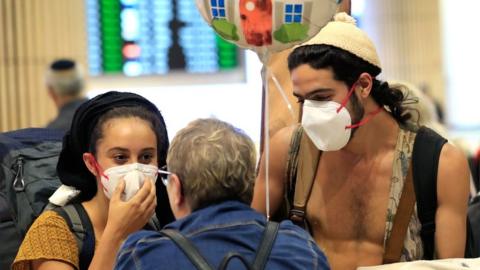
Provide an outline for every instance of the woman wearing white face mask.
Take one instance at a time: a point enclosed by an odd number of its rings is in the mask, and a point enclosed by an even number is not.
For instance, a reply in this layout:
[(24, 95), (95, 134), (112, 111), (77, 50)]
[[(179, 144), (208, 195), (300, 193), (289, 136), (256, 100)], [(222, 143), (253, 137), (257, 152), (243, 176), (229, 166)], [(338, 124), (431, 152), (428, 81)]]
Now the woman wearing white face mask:
[(80, 190), (75, 206), (86, 213), (91, 224), (95, 244), (92, 260), (85, 260), (83, 251), (78, 250), (75, 235), (65, 220), (56, 211), (46, 211), (34, 222), (24, 240), (13, 265), (13, 269), (112, 269), (116, 253), (122, 242), (129, 234), (143, 228), (155, 212), (158, 200), (159, 221), (163, 225), (173, 220), (165, 189), (160, 185), (155, 185), (158, 167), (164, 165), (168, 146), (168, 137), (163, 119), (157, 108), (143, 97), (129, 93), (109, 92), (88, 101), (78, 109), (74, 117), (70, 131), (65, 135), (63, 148), (59, 160), (57, 170), (62, 183)]

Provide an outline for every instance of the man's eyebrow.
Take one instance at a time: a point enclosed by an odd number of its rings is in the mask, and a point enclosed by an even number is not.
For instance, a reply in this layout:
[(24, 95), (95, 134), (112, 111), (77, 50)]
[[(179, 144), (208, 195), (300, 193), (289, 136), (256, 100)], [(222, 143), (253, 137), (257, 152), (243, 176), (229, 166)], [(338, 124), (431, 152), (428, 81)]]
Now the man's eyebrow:
[(318, 94), (331, 94), (335, 91), (333, 89), (329, 88), (319, 88), (310, 92), (304, 97), (301, 95), (297, 93), (293, 92), (293, 94), (296, 98), (303, 99), (307, 99), (312, 96)]

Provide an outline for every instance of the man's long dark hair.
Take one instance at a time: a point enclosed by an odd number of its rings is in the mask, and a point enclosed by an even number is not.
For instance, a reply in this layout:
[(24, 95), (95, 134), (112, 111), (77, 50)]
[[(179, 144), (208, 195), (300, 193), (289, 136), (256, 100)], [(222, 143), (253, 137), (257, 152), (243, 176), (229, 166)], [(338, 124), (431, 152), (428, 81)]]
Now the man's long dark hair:
[(369, 73), (373, 79), (373, 83), (371, 93), (372, 97), (378, 105), (387, 107), (392, 115), (399, 124), (405, 124), (410, 117), (410, 113), (405, 113), (405, 109), (402, 104), (406, 98), (400, 89), (390, 87), (387, 82), (383, 82), (375, 78), (381, 72), (380, 68), (373, 65), (351, 53), (333, 46), (327, 45), (309, 45), (296, 48), (288, 57), (288, 66), (290, 71), (303, 64), (307, 64), (314, 69), (322, 69), (331, 68), (333, 72), (335, 80), (346, 82), (348, 88), (351, 88), (361, 74), (365, 72)]

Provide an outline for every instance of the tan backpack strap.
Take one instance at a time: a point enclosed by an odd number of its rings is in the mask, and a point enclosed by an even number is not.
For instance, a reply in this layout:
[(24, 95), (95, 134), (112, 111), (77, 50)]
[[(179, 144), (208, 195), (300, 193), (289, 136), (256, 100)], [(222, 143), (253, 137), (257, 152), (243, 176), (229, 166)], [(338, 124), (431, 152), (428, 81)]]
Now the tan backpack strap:
[(302, 136), (304, 132), (302, 126), (299, 125), (294, 131), (290, 142), (286, 172), (287, 186), (286, 191), (288, 197), (293, 201), (293, 194), (289, 194), (294, 190), (296, 180), (296, 176), (298, 164), (298, 155), (300, 147), (300, 143)]
[(298, 224), (303, 224), (305, 219), (306, 205), (310, 196), (317, 169), (318, 163), (321, 153), (316, 147), (304, 131), (301, 138), (298, 159), (298, 164), (296, 176), (295, 191), (293, 201), (293, 206), (289, 214), (291, 220)]
[(385, 251), (383, 259), (383, 263), (386, 264), (398, 262), (400, 259), (402, 250), (404, 246), (404, 242), (406, 234), (411, 218), (414, 209), (415, 199), (415, 194), (413, 184), (412, 170), (412, 166), (410, 166), (406, 179), (396, 214), (394, 218), (393, 227), (389, 238), (386, 243)]

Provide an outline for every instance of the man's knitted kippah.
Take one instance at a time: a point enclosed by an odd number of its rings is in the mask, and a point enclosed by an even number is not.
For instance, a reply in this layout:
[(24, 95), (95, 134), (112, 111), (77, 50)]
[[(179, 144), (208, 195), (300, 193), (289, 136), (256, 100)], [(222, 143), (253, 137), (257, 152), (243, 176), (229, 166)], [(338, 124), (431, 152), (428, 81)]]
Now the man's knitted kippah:
[(72, 69), (75, 67), (75, 63), (73, 60), (67, 59), (62, 59), (55, 61), (54, 61), (49, 68), (55, 71), (59, 71)]
[(354, 18), (343, 12), (335, 15), (334, 17), (334, 21), (329, 22), (326, 26), (322, 28), (318, 34), (308, 41), (302, 44), (301, 46), (310, 45), (319, 45), (324, 44), (333, 46), (342, 49), (351, 53), (381, 69), (380, 61), (374, 45), (366, 33), (356, 26), (356, 22)]

